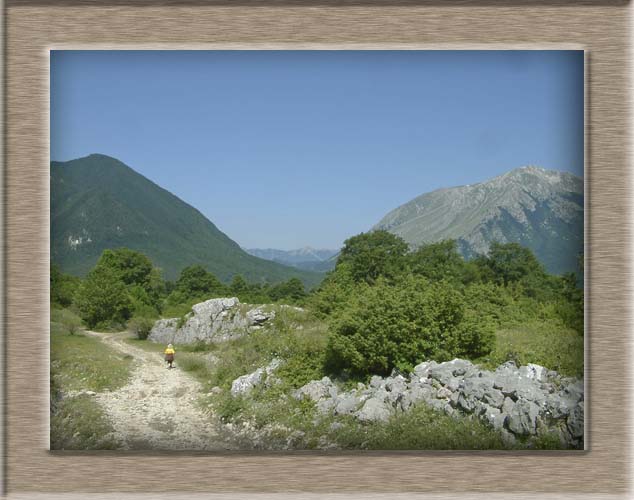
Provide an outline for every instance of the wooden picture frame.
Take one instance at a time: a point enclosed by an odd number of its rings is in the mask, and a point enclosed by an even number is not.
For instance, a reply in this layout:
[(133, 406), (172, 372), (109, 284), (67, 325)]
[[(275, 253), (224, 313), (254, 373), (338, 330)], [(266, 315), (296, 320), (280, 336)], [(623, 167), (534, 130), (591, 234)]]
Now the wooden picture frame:
[[(632, 307), (628, 294), (629, 222), (631, 119), (629, 106), (629, 1), (452, 1), (411, 0), (338, 2), (323, 0), (311, 5), (290, 1), (172, 1), (8, 0), (5, 5), (5, 203), (5, 264), (4, 384), (5, 490), (12, 498), (31, 498), (35, 494), (100, 498), (99, 493), (120, 492), (112, 498), (139, 498), (146, 494), (197, 498), (203, 492), (227, 499), (267, 493), (260, 498), (298, 497), (317, 498), (326, 493), (363, 497), (432, 495), (467, 498), (497, 494), (505, 498), (625, 495), (628, 490), (629, 444), (632, 432), (628, 425), (627, 391), (629, 318)], [(231, 453), (49, 452), (49, 356), (48, 335), (49, 303), (49, 131), (48, 114), (49, 50), (69, 48), (120, 49), (227, 49), (328, 49), (353, 48), (374, 49), (545, 49), (580, 48), (586, 51), (586, 352), (586, 452), (356, 452)]]

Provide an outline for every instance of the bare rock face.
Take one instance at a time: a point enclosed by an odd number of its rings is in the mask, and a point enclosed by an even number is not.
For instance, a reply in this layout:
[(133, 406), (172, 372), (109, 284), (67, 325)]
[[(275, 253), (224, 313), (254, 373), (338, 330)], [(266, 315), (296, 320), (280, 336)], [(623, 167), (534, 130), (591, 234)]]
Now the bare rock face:
[(194, 305), (191, 312), (183, 318), (162, 319), (156, 322), (149, 335), (148, 340), (161, 343), (189, 344), (199, 342), (211, 343), (235, 339), (247, 334), (262, 327), (275, 317), (275, 312), (266, 310), (263, 306), (249, 306), (245, 304), (241, 304), (236, 297), (211, 299)]

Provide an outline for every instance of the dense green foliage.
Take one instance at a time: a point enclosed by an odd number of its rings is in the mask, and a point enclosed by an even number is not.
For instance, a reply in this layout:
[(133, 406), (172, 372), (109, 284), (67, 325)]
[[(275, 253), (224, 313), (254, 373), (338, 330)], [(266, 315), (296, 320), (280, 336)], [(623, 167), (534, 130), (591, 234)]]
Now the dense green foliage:
[(404, 257), (408, 250), (408, 245), (400, 238), (386, 231), (374, 231), (368, 233), (364, 233), (350, 238), (344, 242), (344, 246), (339, 256), (335, 270), (344, 268), (354, 281), (372, 284), (380, 277), (393, 280), (402, 274), (405, 264)]
[(153, 319), (145, 317), (134, 317), (129, 320), (127, 325), (129, 330), (135, 334), (138, 339), (143, 340), (147, 339), (152, 328), (155, 322)]
[(113, 322), (121, 324), (131, 317), (133, 308), (131, 300), (127, 293), (126, 286), (118, 280), (116, 274), (109, 270), (101, 268), (91, 271), (84, 282), (80, 286), (75, 295), (75, 303), (88, 327), (93, 328), (99, 325), (105, 326), (109, 323)]
[(391, 286), (380, 278), (374, 286), (363, 286), (359, 288), (344, 310), (333, 319), (328, 347), (328, 366), (335, 371), (348, 371), (360, 375), (378, 374), (387, 375), (394, 367), (406, 373), (419, 362), (429, 359), (443, 361), (458, 357), (474, 358), (489, 353), (493, 346), (493, 331), (491, 325), (474, 311), (467, 309), (463, 296), (445, 281), (433, 282), (421, 277), (408, 276), (397, 286)]
[(146, 337), (153, 323), (159, 316), (180, 317), (189, 312), (193, 304), (213, 298), (235, 296), (244, 303), (273, 303), (302, 304), (307, 296), (303, 283), (297, 278), (273, 285), (258, 283), (249, 283), (240, 275), (235, 276), (230, 285), (226, 285), (200, 265), (187, 266), (175, 283), (163, 281), (160, 270), (152, 266), (151, 262), (144, 254), (125, 248), (105, 250), (95, 266), (83, 281), (61, 273), (55, 266), (51, 267), (51, 299), (56, 306), (67, 306), (71, 304), (81, 316), (89, 328), (100, 328), (121, 327), (126, 323), (141, 338)]
[[(513, 360), (564, 367), (566, 372), (575, 374), (582, 370), (583, 326), (583, 294), (573, 272), (560, 277), (547, 274), (530, 250), (515, 244), (493, 244), (489, 255), (466, 261), (459, 254), (455, 242), (450, 240), (423, 246), (408, 253), (403, 240), (383, 230), (347, 239), (335, 269), (330, 273), (316, 292), (309, 297), (308, 304), (330, 324), (326, 366), (330, 372), (363, 375), (374, 373), (388, 373), (394, 368), (404, 370), (425, 359), (441, 360), (460, 357), (487, 362)], [(522, 356), (507, 342), (501, 342), (495, 332), (514, 332), (527, 323), (551, 331), (550, 346), (575, 347), (572, 357), (561, 353), (555, 360), (549, 350), (535, 345), (544, 341), (541, 336), (527, 333), (528, 339), (522, 343)]]
[[(270, 429), (265, 439), (267, 446), (284, 448), (291, 438), (297, 448), (319, 448), (326, 442), (345, 448), (376, 449), (485, 449), (506, 447), (497, 433), (476, 419), (446, 416), (421, 405), (381, 423), (362, 424), (348, 416), (319, 416), (312, 402), (291, 397), (292, 391), (327, 374), (344, 391), (376, 374), (385, 375), (395, 369), (406, 374), (420, 361), (466, 358), (490, 370), (510, 359), (520, 364), (537, 363), (566, 375), (583, 375), (583, 295), (575, 275), (553, 276), (546, 273), (529, 251), (515, 245), (496, 245), (490, 255), (466, 261), (459, 255), (454, 241), (444, 241), (411, 251), (393, 235), (372, 233), (348, 239), (336, 266), (317, 290), (308, 294), (298, 279), (275, 285), (251, 283), (237, 274), (227, 286), (201, 266), (187, 266), (175, 282), (165, 282), (142, 254), (126, 249), (107, 251), (75, 292), (72, 306), (79, 311), (87, 325), (128, 321), (128, 328), (137, 335), (136, 344), (157, 352), (162, 346), (143, 342), (157, 316), (178, 317), (190, 310), (192, 303), (218, 296), (238, 296), (243, 303), (303, 304), (304, 310), (273, 304), (275, 319), (266, 327), (236, 340), (210, 345), (178, 346), (178, 367), (196, 377), (202, 385), (201, 403), (225, 422), (248, 422), (257, 429)], [(259, 385), (246, 397), (233, 397), (230, 392), (232, 381), (275, 360), (281, 361), (272, 381)], [(68, 335), (78, 320), (68, 310), (54, 310), (57, 333), (62, 333), (67, 349), (73, 348), (68, 339), (85, 337)], [(68, 408), (59, 406), (54, 418), (67, 414), (83, 423), (77, 408), (91, 416), (95, 410), (84, 397)], [(88, 446), (96, 446), (98, 441), (87, 429), (74, 430)], [(517, 442), (516, 447), (558, 447), (545, 439), (529, 443)], [(102, 367), (107, 374), (97, 388), (114, 383), (110, 367)], [(56, 383), (73, 386), (73, 380), (56, 377)], [(123, 360), (113, 360), (117, 372), (121, 372)], [(64, 275), (57, 274), (52, 282), (64, 283)], [(95, 367), (86, 368), (90, 381)], [(65, 424), (54, 420), (66, 435)], [(97, 426), (105, 425), (96, 412)], [(80, 352), (75, 355), (81, 360), (88, 357)], [(58, 352), (58, 359), (68, 359)]]
[(52, 305), (62, 307), (67, 307), (71, 305), (75, 293), (81, 281), (79, 278), (62, 273), (57, 265), (52, 264), (50, 267), (50, 301)]
[(118, 160), (104, 155), (95, 154), (67, 162), (51, 162), (51, 258), (64, 272), (84, 277), (94, 266), (104, 250), (125, 247), (146, 254), (156, 267), (162, 268), (164, 277), (175, 280), (184, 266), (200, 264), (224, 282), (228, 282), (235, 274), (241, 274), (251, 282), (265, 282), (277, 283), (297, 276), (310, 288), (320, 282), (323, 274), (301, 270), (258, 258), (248, 254), (197, 210), (136, 172)]
[(74, 304), (89, 327), (106, 327), (110, 324), (123, 324), (133, 315), (149, 318), (157, 317), (161, 305), (160, 301), (164, 286), (158, 269), (153, 268), (148, 258), (142, 254), (125, 248), (113, 250), (105, 250), (94, 268), (79, 286), (74, 295)]
[(296, 278), (292, 278), (287, 282), (282, 283), (272, 286), (268, 292), (269, 295), (273, 301), (279, 301), (283, 299), (289, 299), (293, 303), (301, 302), (306, 296), (304, 286), (300, 280)]
[(468, 283), (479, 280), (480, 275), (480, 271), (474, 263), (466, 262), (460, 255), (457, 250), (455, 241), (451, 240), (446, 240), (433, 244), (425, 245), (411, 252), (407, 257), (407, 264), (411, 270), (412, 274), (425, 277), (433, 281), (447, 280), (453, 284), (462, 283)]

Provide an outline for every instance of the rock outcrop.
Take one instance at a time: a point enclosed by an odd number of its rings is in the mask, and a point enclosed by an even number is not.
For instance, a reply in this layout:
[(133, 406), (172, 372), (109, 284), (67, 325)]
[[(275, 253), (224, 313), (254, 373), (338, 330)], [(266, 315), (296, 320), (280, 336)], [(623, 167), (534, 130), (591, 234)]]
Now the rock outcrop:
[(257, 386), (263, 383), (275, 383), (278, 379), (272, 376), (274, 372), (281, 364), (281, 359), (275, 358), (265, 367), (261, 367), (249, 374), (239, 377), (232, 382), (231, 395), (235, 397), (241, 395), (247, 395)]
[(584, 422), (584, 389), (582, 380), (563, 377), (538, 365), (530, 364), (518, 368), (512, 361), (501, 365), (493, 372), (480, 369), (467, 360), (455, 359), (446, 363), (425, 362), (416, 366), (408, 379), (398, 373), (386, 378), (374, 376), (367, 387), (361, 383), (356, 389), (339, 393), (334, 383), (327, 376), (318, 381), (312, 381), (297, 390), (293, 395), (296, 399), (309, 398), (315, 402), (317, 410), (323, 414), (352, 415), (364, 422), (385, 421), (398, 412), (407, 411), (416, 404), (423, 403), (451, 415), (474, 415), (502, 433), (504, 440), (512, 443), (518, 437), (530, 437), (551, 432), (557, 433), (563, 446), (583, 448)]
[(163, 343), (188, 344), (199, 342), (211, 343), (235, 339), (260, 328), (275, 317), (275, 312), (267, 309), (263, 306), (252, 306), (241, 304), (237, 298), (217, 298), (193, 305), (191, 312), (183, 318), (175, 318), (158, 320), (153, 327), (148, 337), (149, 341)]

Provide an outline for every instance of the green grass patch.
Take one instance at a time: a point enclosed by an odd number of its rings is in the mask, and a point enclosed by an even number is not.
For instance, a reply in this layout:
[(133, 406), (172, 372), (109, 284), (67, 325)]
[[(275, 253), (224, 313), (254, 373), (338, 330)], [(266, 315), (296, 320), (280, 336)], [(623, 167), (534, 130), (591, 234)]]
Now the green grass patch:
[(70, 333), (67, 327), (73, 313), (67, 310), (52, 310), (51, 315), (51, 366), (51, 449), (83, 450), (92, 449), (114, 449), (120, 446), (110, 434), (113, 430), (93, 396), (82, 394), (72, 397), (66, 394), (72, 391), (88, 390), (99, 392), (106, 389), (113, 390), (125, 385), (129, 378), (132, 358), (113, 351), (96, 338), (87, 336), (82, 333)]
[(193, 353), (185, 353), (181, 352), (177, 357), (175, 361), (177, 365), (177, 367), (184, 371), (189, 373), (200, 381), (207, 381), (213, 368), (212, 365), (204, 355)]
[(135, 347), (137, 347), (145, 351), (150, 352), (162, 353), (166, 347), (166, 345), (136, 338), (129, 337), (124, 339), (124, 343), (125, 342)]
[(477, 361), (486, 368), (493, 369), (511, 359), (522, 366), (532, 362), (538, 364), (567, 376), (573, 376), (582, 377), (584, 370), (584, 337), (572, 329), (563, 326), (557, 321), (540, 321), (536, 320), (522, 325), (501, 329), (496, 332), (496, 340), (493, 352), (485, 358)]
[(98, 339), (79, 333), (70, 335), (61, 324), (51, 321), (51, 378), (59, 388), (66, 392), (74, 390), (90, 390), (98, 392), (108, 389), (113, 390), (122, 386), (127, 382), (130, 373), (131, 363), (131, 358), (110, 349)]
[(112, 435), (113, 428), (103, 414), (102, 410), (92, 396), (84, 395), (73, 397), (68, 397), (54, 403), (51, 418), (50, 446), (52, 450), (91, 450), (118, 449), (121, 444), (116, 441)]
[(453, 417), (437, 411), (421, 403), (407, 412), (400, 413), (394, 416), (386, 423), (379, 423), (360, 424), (351, 418), (345, 419), (341, 428), (333, 431), (329, 437), (343, 449), (399, 450), (472, 450), (505, 449), (509, 447), (502, 441), (501, 435), (488, 427), (478, 419), (466, 417)]
[(274, 358), (279, 358), (284, 362), (276, 373), (287, 387), (298, 387), (313, 379), (322, 377), (322, 360), (327, 338), (327, 328), (325, 324), (307, 313), (289, 308), (276, 308), (276, 316), (271, 326), (254, 332), (241, 338), (216, 344), (210, 348), (216, 358), (215, 362), (209, 365), (209, 370), (200, 376), (202, 381), (212, 386), (218, 386), (229, 389), (233, 380), (266, 365)]

